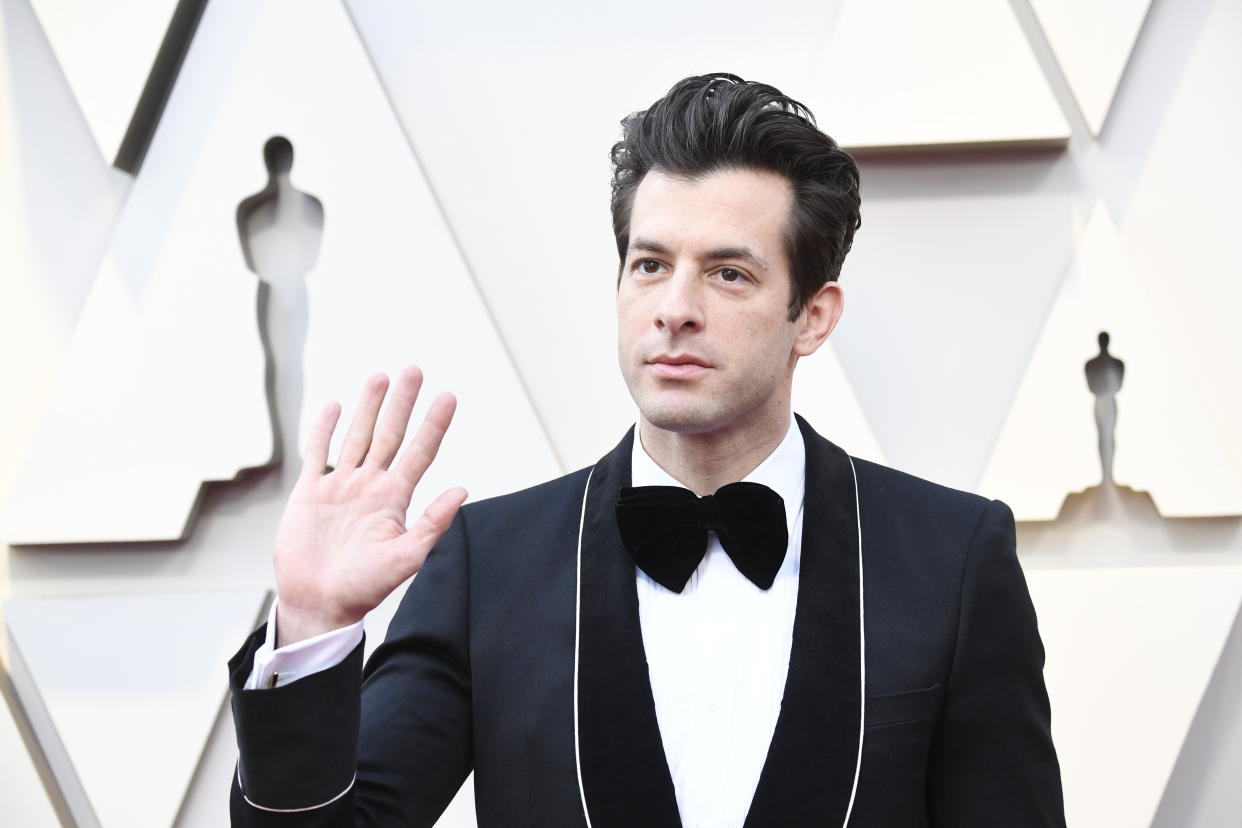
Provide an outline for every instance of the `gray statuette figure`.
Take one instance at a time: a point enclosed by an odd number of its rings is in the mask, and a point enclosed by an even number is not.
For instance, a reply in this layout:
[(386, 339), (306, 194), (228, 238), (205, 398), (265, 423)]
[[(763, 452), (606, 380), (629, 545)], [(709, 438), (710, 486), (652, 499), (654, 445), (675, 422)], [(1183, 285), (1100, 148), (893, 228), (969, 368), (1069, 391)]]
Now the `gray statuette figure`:
[(1118, 414), (1116, 396), (1122, 386), (1125, 366), (1123, 361), (1112, 355), (1108, 349), (1110, 338), (1108, 332), (1100, 332), (1098, 338), (1100, 352), (1084, 365), (1089, 390), (1095, 395), (1095, 416), (1098, 433), (1098, 443), (1102, 472), (1101, 485), (1113, 485), (1113, 462), (1115, 454), (1115, 429)]

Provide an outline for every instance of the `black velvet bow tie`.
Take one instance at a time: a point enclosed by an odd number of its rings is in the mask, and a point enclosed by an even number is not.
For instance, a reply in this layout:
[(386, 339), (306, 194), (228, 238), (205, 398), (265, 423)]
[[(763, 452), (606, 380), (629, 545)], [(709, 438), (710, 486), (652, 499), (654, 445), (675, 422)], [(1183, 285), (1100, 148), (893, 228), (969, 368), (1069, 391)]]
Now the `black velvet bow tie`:
[(616, 507), (616, 515), (622, 541), (636, 565), (658, 583), (675, 592), (681, 592), (706, 553), (708, 531), (715, 531), (724, 550), (742, 574), (762, 589), (770, 589), (786, 553), (788, 537), (783, 498), (769, 487), (753, 482), (727, 484), (714, 494), (700, 498), (688, 489), (674, 486), (622, 487)]

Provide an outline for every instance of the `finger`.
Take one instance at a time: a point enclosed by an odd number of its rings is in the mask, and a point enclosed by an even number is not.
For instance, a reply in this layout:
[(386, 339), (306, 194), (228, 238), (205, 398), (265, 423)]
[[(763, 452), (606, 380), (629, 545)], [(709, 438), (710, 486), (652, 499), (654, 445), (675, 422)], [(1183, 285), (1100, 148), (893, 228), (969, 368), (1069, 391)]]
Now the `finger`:
[(445, 392), (440, 394), (432, 403), (418, 431), (397, 462), (395, 469), (411, 491), (417, 484), (435, 457), (455, 412), (456, 398), (450, 393)]
[(388, 386), (388, 377), (381, 372), (371, 376), (366, 382), (358, 405), (343, 443), (338, 465), (342, 467), (356, 467), (360, 465), (371, 443), (373, 430), (383, 398)]
[(367, 453), (365, 463), (387, 469), (395, 456), (404, 438), (413, 407), (419, 394), (423, 379), (422, 371), (417, 366), (407, 366), (399, 375), (376, 431), (370, 448)]
[(399, 564), (407, 578), (421, 568), (429, 552), (451, 525), (455, 515), (468, 496), (465, 488), (455, 487), (444, 492), (428, 505), (421, 516), (400, 536), (393, 539)]
[(315, 422), (307, 441), (300, 476), (323, 476), (326, 466), (331, 438), (341, 412), (341, 407), (338, 402), (332, 401), (324, 406)]

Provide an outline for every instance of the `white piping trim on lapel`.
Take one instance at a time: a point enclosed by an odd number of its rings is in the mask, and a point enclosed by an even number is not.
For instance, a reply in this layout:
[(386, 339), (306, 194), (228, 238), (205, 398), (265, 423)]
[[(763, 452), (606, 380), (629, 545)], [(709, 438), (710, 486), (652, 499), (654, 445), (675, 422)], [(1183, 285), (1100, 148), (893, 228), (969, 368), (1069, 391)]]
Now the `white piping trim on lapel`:
[(857, 476), (852, 457), (847, 454), (854, 480), (857, 534), (858, 540), (859, 604), (860, 677), (860, 727), (857, 762), (854, 780), (843, 826), (848, 826), (857, 790), (860, 775), (865, 731), (865, 704), (866, 694), (865, 671), (865, 641), (863, 575), (863, 565), (860, 503)]
[(579, 734), (579, 660), (580, 638), (582, 547), (582, 540), (585, 521), (585, 514), (590, 483), (594, 470), (592, 466), (584, 488), (577, 547), (576, 584), (575, 619), (575, 641), (573, 691), (574, 715), (574, 752), (578, 786), (587, 828), (593, 828), (587, 807), (581, 769)]

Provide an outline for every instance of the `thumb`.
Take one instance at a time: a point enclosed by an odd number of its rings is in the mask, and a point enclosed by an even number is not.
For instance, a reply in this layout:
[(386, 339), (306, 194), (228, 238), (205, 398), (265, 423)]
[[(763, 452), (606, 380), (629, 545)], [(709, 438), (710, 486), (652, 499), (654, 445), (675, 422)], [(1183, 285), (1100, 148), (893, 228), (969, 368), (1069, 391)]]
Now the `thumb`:
[(455, 487), (442, 493), (427, 506), (422, 515), (409, 527), (405, 533), (393, 540), (398, 547), (398, 556), (403, 562), (413, 566), (409, 574), (416, 572), (420, 569), (429, 551), (450, 527), (458, 510), (468, 497), (467, 491), (460, 487)]

